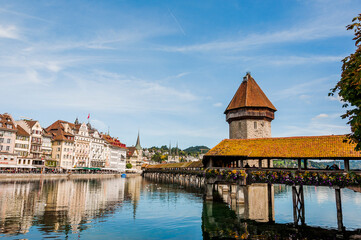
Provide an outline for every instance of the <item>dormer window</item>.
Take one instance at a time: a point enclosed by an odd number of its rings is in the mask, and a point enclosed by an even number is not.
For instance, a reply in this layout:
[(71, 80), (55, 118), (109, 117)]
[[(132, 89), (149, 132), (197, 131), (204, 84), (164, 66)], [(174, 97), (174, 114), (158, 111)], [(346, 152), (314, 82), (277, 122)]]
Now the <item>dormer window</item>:
[(254, 129), (257, 129), (257, 122), (254, 122)]

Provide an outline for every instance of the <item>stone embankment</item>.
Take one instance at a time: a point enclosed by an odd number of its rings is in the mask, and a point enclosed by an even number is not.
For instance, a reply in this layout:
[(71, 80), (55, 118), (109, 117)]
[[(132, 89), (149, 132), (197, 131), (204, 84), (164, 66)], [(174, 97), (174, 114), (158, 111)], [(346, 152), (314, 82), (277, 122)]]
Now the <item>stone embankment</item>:
[[(121, 174), (0, 174), (0, 181), (13, 180), (33, 180), (48, 179), (52, 180), (61, 179), (85, 179), (106, 178), (112, 178), (121, 177)], [(127, 177), (138, 176), (141, 174), (131, 174), (127, 173)]]

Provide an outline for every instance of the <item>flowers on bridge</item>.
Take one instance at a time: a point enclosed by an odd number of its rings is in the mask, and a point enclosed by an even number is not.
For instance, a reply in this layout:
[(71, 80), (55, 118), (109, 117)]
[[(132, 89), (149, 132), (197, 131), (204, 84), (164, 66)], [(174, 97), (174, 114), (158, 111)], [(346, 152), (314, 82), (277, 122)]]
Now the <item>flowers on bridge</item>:
[(206, 171), (206, 175), (205, 175), (207, 179), (210, 178), (220, 178), (224, 180), (237, 180), (241, 179), (243, 180), (247, 175), (245, 171), (243, 170), (235, 170), (217, 169), (209, 169)]
[(348, 186), (361, 185), (361, 176), (354, 173), (321, 173), (305, 171), (306, 172), (286, 171), (255, 171), (250, 174), (250, 178), (252, 182), (257, 183), (272, 183), (292, 185), (304, 185), (327, 186), (338, 186), (343, 187)]

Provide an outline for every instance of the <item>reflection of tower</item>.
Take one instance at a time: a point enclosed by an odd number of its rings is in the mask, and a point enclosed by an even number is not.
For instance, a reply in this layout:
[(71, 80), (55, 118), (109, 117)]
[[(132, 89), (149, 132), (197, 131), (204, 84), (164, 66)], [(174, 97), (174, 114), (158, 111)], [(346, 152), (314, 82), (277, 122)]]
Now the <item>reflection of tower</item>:
[(133, 203), (133, 217), (135, 220), (136, 216), (136, 213), (138, 202), (140, 198), (141, 179), (143, 178), (139, 177), (129, 177), (131, 178), (127, 178), (126, 185), (127, 188), (126, 189), (131, 198), (131, 199)]

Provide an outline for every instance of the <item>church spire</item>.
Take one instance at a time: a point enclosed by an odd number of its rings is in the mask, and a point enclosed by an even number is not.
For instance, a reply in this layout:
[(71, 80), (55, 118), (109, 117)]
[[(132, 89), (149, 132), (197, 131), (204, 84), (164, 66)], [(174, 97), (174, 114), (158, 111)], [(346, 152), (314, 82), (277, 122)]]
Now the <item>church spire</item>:
[(138, 130), (138, 135), (136, 144), (135, 148), (138, 150), (142, 150), (142, 148), (140, 144), (140, 139), (139, 132)]
[(176, 149), (176, 155), (177, 157), (179, 153), (178, 152), (178, 142), (177, 140)]

